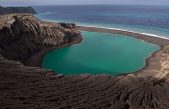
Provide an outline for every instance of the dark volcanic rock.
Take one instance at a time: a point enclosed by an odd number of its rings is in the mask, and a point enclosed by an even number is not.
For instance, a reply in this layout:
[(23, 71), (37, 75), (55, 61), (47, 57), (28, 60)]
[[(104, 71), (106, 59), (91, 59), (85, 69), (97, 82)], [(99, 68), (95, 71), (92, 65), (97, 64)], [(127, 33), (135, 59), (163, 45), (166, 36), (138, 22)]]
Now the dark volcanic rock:
[(71, 28), (76, 28), (77, 26), (73, 23), (59, 23), (62, 27), (70, 29)]
[(5, 14), (19, 13), (25, 13), (36, 14), (37, 12), (31, 7), (4, 7), (0, 6), (0, 15)]
[[(23, 63), (32, 55), (42, 50), (42, 49), (57, 46), (62, 45), (68, 43), (75, 38), (80, 36), (80, 34), (79, 32), (75, 30), (75, 25), (74, 28), (68, 28), (70, 29), (65, 28), (58, 24), (54, 24), (46, 22), (43, 22), (30, 15), (11, 15), (9, 16), (4, 16), (0, 17), (0, 22), (2, 22), (0, 29), (0, 50), (1, 48), (0, 54), (5, 57), (9, 59), (19, 61)], [(7, 17), (9, 18), (4, 18)]]
[[(149, 59), (148, 67), (141, 71), (135, 74), (131, 74), (119, 76), (114, 77), (109, 75), (90, 75), (86, 74), (78, 75), (72, 75), (66, 76), (58, 74), (55, 74), (51, 71), (45, 70), (41, 68), (37, 67), (33, 67), (25, 66), (19, 62), (24, 62), (30, 55), (41, 50), (43, 48), (54, 46), (59, 46), (57, 45), (68, 43), (71, 38), (78, 37), (79, 33), (74, 28), (68, 29), (67, 26), (62, 26), (58, 24), (54, 24), (40, 21), (33, 17), (29, 15), (12, 15), (0, 17), (0, 21), (1, 25), (0, 30), (0, 50), (1, 48), (0, 57), (0, 109), (16, 109), (20, 108), (27, 109), (169, 109), (169, 46), (165, 46), (162, 50), (156, 53), (153, 57)], [(5, 18), (7, 20), (1, 20)]]
[[(168, 68), (169, 66), (162, 67), (160, 71), (155, 75), (151, 76), (143, 76), (130, 74), (128, 75), (119, 76), (115, 77), (107, 75), (87, 75), (72, 76), (74, 75), (67, 76), (61, 75), (57, 75), (50, 71), (47, 71), (37, 67), (28, 67), (21, 64), (15, 61), (10, 61), (0, 56), (0, 89), (1, 93), (0, 98), (0, 108), (3, 109), (27, 108), (28, 109), (78, 109), (169, 109), (169, 97)], [(164, 51), (160, 54), (164, 56), (161, 59), (165, 65), (169, 62), (169, 52), (165, 53), (169, 48), (169, 46), (163, 50)], [(150, 70), (145, 73), (154, 72), (153, 70)]]

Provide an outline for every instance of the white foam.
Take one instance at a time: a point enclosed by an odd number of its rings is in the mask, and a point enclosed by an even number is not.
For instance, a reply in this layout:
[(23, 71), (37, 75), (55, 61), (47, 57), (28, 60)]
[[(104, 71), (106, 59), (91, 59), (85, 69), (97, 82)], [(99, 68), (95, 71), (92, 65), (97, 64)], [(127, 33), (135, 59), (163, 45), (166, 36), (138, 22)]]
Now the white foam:
[(82, 25), (77, 25), (80, 26), (85, 27), (89, 27), (101, 29), (105, 29), (116, 30), (122, 31), (126, 32), (124, 31), (128, 32), (135, 33), (148, 36), (152, 37), (156, 37), (164, 39), (169, 40), (169, 37), (165, 36), (161, 36), (153, 34), (148, 33), (144, 33), (135, 31), (131, 31), (117, 28), (103, 27), (92, 26)]

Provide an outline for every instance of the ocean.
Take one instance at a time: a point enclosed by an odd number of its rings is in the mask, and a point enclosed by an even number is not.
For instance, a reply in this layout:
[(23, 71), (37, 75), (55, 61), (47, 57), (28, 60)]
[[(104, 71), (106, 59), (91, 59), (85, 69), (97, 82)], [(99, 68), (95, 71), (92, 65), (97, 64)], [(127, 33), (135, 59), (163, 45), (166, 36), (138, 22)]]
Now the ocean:
[[(145, 61), (149, 56), (160, 48), (160, 47), (143, 41), (138, 39), (132, 38), (128, 36), (116, 34), (102, 33), (88, 32), (82, 31), (83, 41), (79, 44), (74, 45), (70, 47), (62, 48), (54, 50), (46, 54), (43, 60), (42, 67), (53, 70), (58, 73), (67, 74), (79, 74), (83, 73), (96, 74), (104, 74), (119, 75), (134, 72), (141, 69), (145, 66)], [(111, 28), (115, 28), (122, 29), (144, 33), (152, 34), (165, 37), (169, 37), (169, 7), (165, 6), (150, 6), (112, 5), (88, 5), (74, 6), (37, 6), (33, 8), (38, 12), (35, 16), (42, 20), (56, 22), (76, 23), (78, 25), (93, 26)]]
[(79, 5), (74, 6), (70, 5), (72, 6), (37, 6), (33, 8), (40, 14), (34, 15), (42, 20), (44, 20), (56, 22), (66, 22), (71, 23), (73, 22), (79, 25), (95, 26), (104, 27), (110, 27), (122, 29), (135, 31), (145, 33), (153, 34), (161, 36), (169, 37), (169, 7), (167, 6), (148, 6), (120, 5), (85, 5), (77, 6)]

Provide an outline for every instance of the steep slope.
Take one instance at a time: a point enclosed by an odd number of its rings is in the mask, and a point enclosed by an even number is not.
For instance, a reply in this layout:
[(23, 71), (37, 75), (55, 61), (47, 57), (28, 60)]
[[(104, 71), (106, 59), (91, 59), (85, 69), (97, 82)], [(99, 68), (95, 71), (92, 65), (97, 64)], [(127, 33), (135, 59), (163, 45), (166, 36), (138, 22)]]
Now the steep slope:
[(138, 73), (118, 76), (102, 75), (90, 75), (86, 74), (78, 75), (71, 75), (67, 76), (55, 73), (38, 67), (33, 67), (25, 66), (20, 62), (23, 62), (32, 54), (41, 50), (42, 48), (56, 46), (71, 42), (75, 38), (79, 37), (80, 33), (76, 30), (76, 26), (73, 24), (54, 24), (40, 21), (30, 15), (10, 15), (1, 17), (1, 19), (7, 19), (0, 21), (1, 25), (0, 32), (0, 50), (1, 48), (0, 57), (0, 109), (16, 109), (20, 108), (33, 109), (169, 109), (169, 71), (168, 67), (169, 63), (169, 46), (163, 47), (161, 51), (157, 52), (154, 56), (148, 60), (150, 65), (150, 67), (143, 70)]
[(76, 28), (74, 24), (68, 24), (68, 26), (74, 25), (70, 28), (66, 28), (62, 26), (59, 24), (55, 24), (44, 22), (41, 21), (30, 15), (10, 15), (8, 16), (1, 16), (0, 19), (1, 24), (0, 29), (0, 54), (5, 57), (9, 59), (19, 61), (23, 63), (32, 55), (42, 50), (42, 49), (57, 46), (63, 45), (69, 43), (75, 39), (75, 38), (80, 37), (80, 33), (74, 29), (76, 29)]

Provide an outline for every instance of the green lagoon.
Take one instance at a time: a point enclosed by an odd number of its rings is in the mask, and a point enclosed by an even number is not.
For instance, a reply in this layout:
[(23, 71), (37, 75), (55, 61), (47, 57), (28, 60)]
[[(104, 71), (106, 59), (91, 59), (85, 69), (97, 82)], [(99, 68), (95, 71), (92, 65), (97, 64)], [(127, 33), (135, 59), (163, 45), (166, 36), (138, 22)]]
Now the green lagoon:
[(83, 73), (92, 74), (106, 74), (117, 75), (129, 73), (136, 71), (144, 67), (145, 65), (145, 60), (154, 52), (160, 49), (160, 47), (156, 45), (151, 44), (135, 38), (123, 35), (117, 34), (104, 33), (92, 32), (82, 32), (83, 37), (83, 41), (81, 43), (68, 47), (64, 48), (56, 49), (46, 54), (43, 60), (42, 67), (44, 68), (51, 69), (58, 73), (65, 74), (85, 74)]

